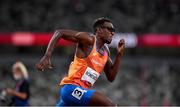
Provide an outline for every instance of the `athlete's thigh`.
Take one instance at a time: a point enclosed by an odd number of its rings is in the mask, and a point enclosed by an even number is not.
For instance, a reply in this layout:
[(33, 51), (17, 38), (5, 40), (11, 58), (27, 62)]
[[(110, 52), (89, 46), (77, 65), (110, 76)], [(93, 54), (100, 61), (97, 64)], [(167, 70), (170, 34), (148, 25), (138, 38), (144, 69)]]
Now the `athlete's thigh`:
[[(79, 86), (73, 85), (67, 84), (69, 85), (64, 85), (61, 90), (61, 101), (63, 101), (66, 106), (87, 106), (89, 103), (92, 97), (94, 92), (96, 91), (94, 90), (86, 89)], [(58, 103), (61, 104), (63, 103)]]
[(113, 102), (108, 98), (104, 95), (99, 92), (95, 91), (97, 92), (94, 92), (92, 97), (91, 98), (89, 105), (92, 106), (115, 106), (115, 104), (113, 104)]

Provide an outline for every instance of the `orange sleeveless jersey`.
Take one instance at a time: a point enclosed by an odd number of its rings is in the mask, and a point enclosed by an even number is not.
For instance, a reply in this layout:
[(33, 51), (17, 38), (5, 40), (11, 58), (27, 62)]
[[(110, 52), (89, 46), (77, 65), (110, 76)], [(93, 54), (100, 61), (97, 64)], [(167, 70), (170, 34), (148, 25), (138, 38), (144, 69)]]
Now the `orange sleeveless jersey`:
[(69, 68), (68, 75), (65, 77), (64, 77), (60, 83), (60, 85), (68, 84), (72, 84), (80, 86), (84, 88), (90, 88), (95, 82), (96, 81), (103, 70), (108, 58), (108, 54), (107, 50), (104, 50), (104, 55), (101, 55), (101, 54), (97, 52), (96, 47), (96, 36), (95, 38), (94, 45), (92, 50), (87, 58), (79, 58), (75, 55), (73, 63), (72, 61)]

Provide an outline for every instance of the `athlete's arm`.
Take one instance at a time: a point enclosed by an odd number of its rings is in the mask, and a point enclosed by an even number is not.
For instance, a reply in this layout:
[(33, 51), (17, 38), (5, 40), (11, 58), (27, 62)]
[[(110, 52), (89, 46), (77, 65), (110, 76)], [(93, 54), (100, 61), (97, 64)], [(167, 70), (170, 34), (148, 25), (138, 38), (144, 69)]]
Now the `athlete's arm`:
[(81, 44), (85, 45), (89, 44), (93, 42), (92, 39), (93, 38), (90, 38), (86, 32), (80, 32), (72, 30), (56, 30), (49, 43), (46, 51), (45, 55), (51, 56), (53, 50), (57, 42), (60, 38), (62, 38), (69, 41), (77, 43), (81, 43)]
[(52, 67), (50, 59), (54, 48), (60, 38), (62, 38), (69, 41), (82, 44), (83, 45), (88, 45), (93, 43), (93, 39), (89, 36), (88, 35), (86, 32), (80, 32), (72, 30), (56, 30), (51, 39), (49, 43), (46, 51), (44, 56), (42, 58), (38, 64), (36, 64), (36, 66), (39, 71), (43, 71), (46, 66), (51, 69)]
[(125, 44), (123, 39), (121, 39), (118, 44), (117, 51), (117, 52), (114, 63), (112, 63), (112, 61), (110, 57), (109, 57), (104, 69), (106, 76), (108, 80), (108, 81), (113, 82), (115, 78), (117, 73), (118, 73), (119, 69), (119, 68), (121, 57), (122, 56), (124, 52), (124, 48)]

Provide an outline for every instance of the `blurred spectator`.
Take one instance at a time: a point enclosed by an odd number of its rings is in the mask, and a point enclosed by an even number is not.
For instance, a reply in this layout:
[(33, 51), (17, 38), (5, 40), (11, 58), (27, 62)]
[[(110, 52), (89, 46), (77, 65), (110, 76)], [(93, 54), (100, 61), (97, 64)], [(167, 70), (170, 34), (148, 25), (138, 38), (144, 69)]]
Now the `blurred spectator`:
[(29, 105), (29, 101), (28, 103), (30, 96), (29, 83), (28, 76), (28, 72), (25, 66), (22, 62), (16, 62), (13, 66), (12, 70), (14, 79), (17, 81), (15, 89), (7, 88), (6, 91), (7, 95), (13, 96), (12, 99), (12, 103), (9, 105), (20, 106), (27, 106)]

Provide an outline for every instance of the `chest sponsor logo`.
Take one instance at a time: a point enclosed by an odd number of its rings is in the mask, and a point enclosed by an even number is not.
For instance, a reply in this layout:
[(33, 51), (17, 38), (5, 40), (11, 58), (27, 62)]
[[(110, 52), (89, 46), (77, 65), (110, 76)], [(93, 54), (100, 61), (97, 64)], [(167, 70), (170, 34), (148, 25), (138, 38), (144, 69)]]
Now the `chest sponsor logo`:
[(88, 66), (84, 73), (81, 79), (82, 80), (87, 82), (91, 84), (92, 85), (95, 83), (98, 78), (100, 74), (94, 70), (89, 67)]

